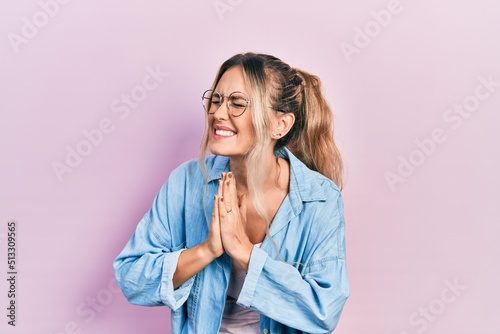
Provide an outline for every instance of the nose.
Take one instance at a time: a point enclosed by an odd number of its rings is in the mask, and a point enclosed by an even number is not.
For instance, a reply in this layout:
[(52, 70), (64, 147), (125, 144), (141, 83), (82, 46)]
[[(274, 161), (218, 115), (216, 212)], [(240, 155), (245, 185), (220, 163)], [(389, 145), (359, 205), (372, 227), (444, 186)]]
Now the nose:
[(213, 115), (214, 115), (215, 118), (220, 119), (228, 119), (229, 113), (229, 109), (227, 101), (223, 96), (222, 100), (223, 99), (221, 104), (216, 110)]

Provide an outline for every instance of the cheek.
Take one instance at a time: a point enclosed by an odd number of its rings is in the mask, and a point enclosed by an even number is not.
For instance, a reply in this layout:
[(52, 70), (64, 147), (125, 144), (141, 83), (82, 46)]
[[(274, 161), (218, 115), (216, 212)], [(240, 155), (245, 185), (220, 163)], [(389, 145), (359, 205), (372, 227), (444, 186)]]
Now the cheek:
[(214, 130), (213, 129), (213, 117), (212, 115), (208, 115), (210, 116), (206, 117), (206, 122), (208, 131)]
[(254, 144), (256, 140), (256, 136), (255, 132), (253, 128), (249, 128), (245, 133), (245, 141), (248, 145), (252, 145)]
[(255, 131), (252, 119), (250, 112), (247, 116), (247, 114), (244, 114), (245, 118), (243, 119), (242, 120), (242, 129), (244, 129), (245, 133), (253, 137), (255, 137)]

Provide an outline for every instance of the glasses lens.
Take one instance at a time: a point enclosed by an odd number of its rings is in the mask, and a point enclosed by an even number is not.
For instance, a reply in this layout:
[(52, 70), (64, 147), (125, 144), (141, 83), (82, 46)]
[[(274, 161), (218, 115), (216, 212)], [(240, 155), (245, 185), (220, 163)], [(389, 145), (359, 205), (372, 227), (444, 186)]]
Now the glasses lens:
[(249, 102), (249, 101), (246, 95), (240, 92), (234, 92), (229, 96), (230, 106), (231, 112), (233, 116), (239, 116), (244, 113), (246, 109)]
[(205, 91), (202, 97), (202, 101), (203, 105), (204, 108), (207, 113), (212, 113), (216, 110), (211, 111), (214, 98), (215, 98), (216, 101), (214, 102), (217, 102), (217, 96), (220, 101), (220, 96), (219, 98), (217, 93), (216, 93), (212, 90), (208, 90), (206, 91)]
[[(240, 92), (234, 92), (228, 96), (229, 105), (228, 104), (230, 115), (237, 117), (244, 113), (249, 103), (248, 97), (244, 94)], [(213, 114), (224, 102), (224, 96), (217, 92), (213, 90), (206, 90), (202, 96), (203, 107), (208, 114)]]

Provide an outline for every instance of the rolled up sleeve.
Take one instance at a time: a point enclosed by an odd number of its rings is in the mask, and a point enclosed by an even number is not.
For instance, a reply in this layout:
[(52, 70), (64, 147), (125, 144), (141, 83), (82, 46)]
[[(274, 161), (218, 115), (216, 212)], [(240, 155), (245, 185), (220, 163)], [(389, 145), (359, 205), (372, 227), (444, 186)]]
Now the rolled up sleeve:
[(301, 263), (302, 271), (297, 266), (280, 259), (273, 259), (265, 250), (255, 246), (252, 251), (246, 278), (238, 300), (238, 304), (258, 311), (262, 314), (286, 326), (308, 333), (331, 333), (335, 328), (338, 322), (345, 303), (349, 295), (349, 289), (345, 259), (344, 236), (344, 221), (342, 211), (342, 203), (330, 203), (330, 209), (324, 211), (321, 217), (315, 215), (314, 228), (315, 232), (308, 235), (312, 244), (309, 254), (305, 254), (306, 263)]
[(178, 224), (177, 230), (182, 230), (182, 206), (171, 202), (167, 204), (167, 199), (177, 195), (169, 193), (170, 189), (168, 181), (162, 188), (156, 197), (151, 208), (139, 223), (133, 235), (113, 263), (116, 279), (124, 295), (132, 304), (148, 306), (165, 305), (174, 310), (178, 309), (187, 299), (190, 293), (194, 278), (189, 279), (175, 290), (172, 280), (177, 267), (178, 260), (181, 253), (185, 248), (185, 244), (182, 239), (171, 233), (170, 224)]

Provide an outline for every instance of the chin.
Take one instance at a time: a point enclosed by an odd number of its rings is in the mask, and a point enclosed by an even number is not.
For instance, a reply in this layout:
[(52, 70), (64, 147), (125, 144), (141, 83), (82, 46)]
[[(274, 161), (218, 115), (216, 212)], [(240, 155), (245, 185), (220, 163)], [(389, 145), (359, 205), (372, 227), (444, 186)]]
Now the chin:
[(232, 152), (229, 150), (222, 149), (218, 148), (209, 147), (209, 150), (212, 154), (222, 156), (227, 156), (229, 157), (234, 155), (234, 152)]
[(221, 147), (222, 145), (213, 144), (209, 144), (208, 148), (211, 153), (215, 155), (230, 157), (245, 156), (248, 151), (241, 150), (237, 150), (233, 148), (225, 147)]

